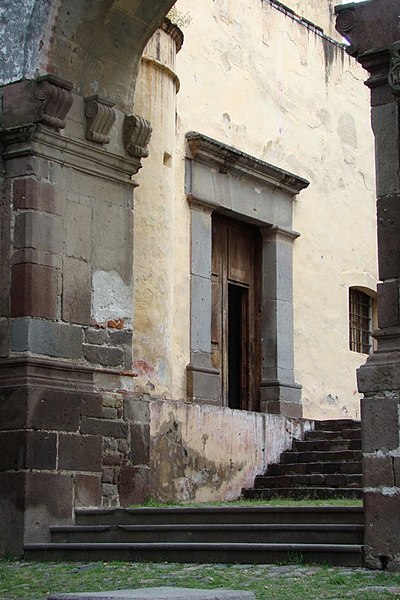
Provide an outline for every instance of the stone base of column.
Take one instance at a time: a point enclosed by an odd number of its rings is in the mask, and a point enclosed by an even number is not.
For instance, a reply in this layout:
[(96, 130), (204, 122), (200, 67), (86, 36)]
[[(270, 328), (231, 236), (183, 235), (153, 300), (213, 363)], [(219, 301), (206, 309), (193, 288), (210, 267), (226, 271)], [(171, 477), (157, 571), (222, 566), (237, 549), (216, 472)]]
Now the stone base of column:
[(101, 506), (102, 456), (102, 438), (100, 434), (84, 433), (86, 420), (101, 417), (102, 399), (93, 389), (93, 370), (85, 368), (74, 368), (64, 362), (25, 357), (16, 359), (5, 359), (0, 362), (0, 446), (2, 450), (0, 460), (0, 553), (22, 554), (24, 543), (48, 541), (50, 525), (72, 523), (74, 506)]
[(303, 414), (303, 408), (301, 402), (301, 392), (302, 386), (295, 383), (287, 383), (276, 380), (262, 380), (260, 391), (260, 411), (295, 418), (302, 418)]

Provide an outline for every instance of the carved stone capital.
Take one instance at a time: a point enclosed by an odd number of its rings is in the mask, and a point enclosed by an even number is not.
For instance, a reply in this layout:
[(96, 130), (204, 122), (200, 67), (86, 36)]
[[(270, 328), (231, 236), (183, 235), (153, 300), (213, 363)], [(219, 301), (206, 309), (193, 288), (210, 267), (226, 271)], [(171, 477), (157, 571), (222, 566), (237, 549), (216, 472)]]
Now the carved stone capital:
[(109, 134), (116, 118), (116, 114), (113, 108), (114, 104), (106, 99), (102, 99), (96, 95), (85, 98), (85, 114), (87, 123), (86, 128), (86, 139), (102, 144), (108, 144), (110, 141)]
[(142, 117), (135, 115), (128, 116), (125, 116), (123, 127), (123, 140), (125, 149), (128, 154), (139, 159), (145, 158), (148, 156), (149, 152), (147, 147), (151, 138), (152, 130), (150, 122)]
[(40, 101), (39, 116), (40, 122), (55, 129), (60, 129), (65, 128), (65, 119), (73, 103), (73, 97), (71, 92), (73, 87), (72, 83), (53, 75), (46, 75), (36, 80), (35, 96)]

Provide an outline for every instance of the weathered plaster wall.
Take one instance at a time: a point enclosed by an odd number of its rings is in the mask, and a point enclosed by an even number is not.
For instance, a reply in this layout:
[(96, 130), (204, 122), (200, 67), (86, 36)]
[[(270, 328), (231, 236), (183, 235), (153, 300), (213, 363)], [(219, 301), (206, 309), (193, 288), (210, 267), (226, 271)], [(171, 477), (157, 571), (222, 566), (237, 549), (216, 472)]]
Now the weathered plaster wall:
[(341, 41), (341, 37), (336, 30), (334, 24), (335, 23), (334, 10), (335, 5), (338, 4), (338, 0), (285, 0), (282, 4), (293, 10), (295, 14), (310, 21), (317, 26), (323, 29), (324, 33), (328, 36)]
[(273, 415), (224, 409), (208, 405), (166, 401), (151, 401), (150, 406), (150, 464), (151, 468), (150, 489), (152, 496), (162, 501), (174, 500), (203, 502), (232, 500), (239, 497), (243, 487), (252, 487), (256, 475), (264, 472), (269, 464), (278, 462), (280, 454), (291, 446), (292, 438), (302, 439), (305, 432), (313, 427), (309, 421), (298, 421)]
[(206, 1), (199, 6), (187, 0), (179, 0), (176, 6), (182, 12), (188, 11), (193, 21), (185, 28), (185, 43), (177, 58), (177, 68), (181, 83), (178, 99), (177, 141), (175, 259), (175, 314), (173, 322), (173, 353), (176, 358), (174, 374), (174, 397), (184, 396), (184, 369), (188, 361), (189, 323), (189, 289), (188, 280), (190, 236), (189, 212), (183, 193), (185, 144), (184, 136), (187, 131), (196, 130), (306, 178), (311, 182), (310, 188), (301, 193), (295, 205), (294, 228), (302, 234), (294, 245), (295, 379), (302, 384), (305, 415), (311, 417), (359, 416), (359, 397), (356, 391), (355, 369), (366, 357), (348, 351), (348, 286), (360, 285), (374, 290), (376, 283), (376, 246), (372, 135), (369, 126), (368, 93), (363, 84), (364, 72), (342, 49), (276, 9), (267, 2), (252, 1), (244, 4), (238, 0), (225, 4)]

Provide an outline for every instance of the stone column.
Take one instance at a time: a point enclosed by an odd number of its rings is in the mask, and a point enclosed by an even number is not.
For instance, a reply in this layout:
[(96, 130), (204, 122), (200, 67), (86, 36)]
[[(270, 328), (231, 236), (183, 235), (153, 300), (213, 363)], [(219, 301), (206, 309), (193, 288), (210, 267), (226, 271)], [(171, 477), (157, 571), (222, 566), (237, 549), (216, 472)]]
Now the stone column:
[(398, 93), (399, 72), (399, 4), (398, 0), (371, 0), (360, 4), (349, 4), (336, 7), (338, 31), (350, 41), (349, 51), (371, 75), (366, 83), (371, 90), (372, 124), (375, 137), (376, 152), (379, 275), (382, 282), (378, 287), (378, 330), (374, 335), (377, 341), (377, 349), (357, 372), (359, 389), (364, 395), (361, 401), (364, 489), (365, 533), (365, 564), (372, 568), (400, 570), (400, 441), (399, 436), (400, 402), (400, 325), (399, 298), (400, 276), (400, 127), (400, 117)]
[(135, 195), (134, 248), (134, 294), (135, 312), (133, 328), (134, 332), (133, 365), (138, 375), (135, 383), (139, 393), (145, 392), (157, 397), (172, 397), (173, 363), (172, 353), (175, 252), (175, 160), (176, 96), (179, 89), (179, 80), (175, 72), (176, 55), (183, 43), (183, 33), (166, 18), (163, 25), (155, 32), (144, 50), (137, 79), (134, 105), (137, 112), (151, 122), (153, 132), (149, 147), (149, 156), (138, 176), (139, 189)]

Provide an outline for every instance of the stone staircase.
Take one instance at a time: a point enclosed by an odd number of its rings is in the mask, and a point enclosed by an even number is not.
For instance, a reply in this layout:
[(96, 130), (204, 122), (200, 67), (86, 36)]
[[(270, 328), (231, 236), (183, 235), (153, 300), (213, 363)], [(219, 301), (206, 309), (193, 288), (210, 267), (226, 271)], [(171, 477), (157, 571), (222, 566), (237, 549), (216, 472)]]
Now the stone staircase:
[(253, 488), (243, 490), (243, 497), (250, 499), (260, 499), (283, 498), (303, 499), (310, 498), (318, 499), (339, 498), (362, 498), (362, 470), (361, 431), (360, 422), (344, 419), (343, 420), (317, 421), (314, 430), (307, 433), (304, 441), (295, 441), (291, 450), (284, 452), (281, 456), (281, 462), (270, 466), (264, 475), (257, 476)]
[[(329, 506), (309, 507), (299, 506), (226, 506), (138, 508), (124, 509), (76, 509), (74, 525), (50, 527), (50, 543), (26, 545), (25, 558), (37, 560), (106, 560), (241, 563), (268, 563), (301, 561), (346, 566), (361, 566), (363, 559), (363, 507)], [(293, 450), (282, 454), (282, 462), (269, 468), (266, 475), (257, 478), (254, 489), (243, 492), (246, 498), (261, 498), (282, 497), (303, 498), (361, 497), (362, 488), (361, 477), (360, 425), (351, 420), (317, 422), (315, 431), (308, 433), (305, 441), (296, 441)]]
[(100, 560), (229, 563), (269, 563), (302, 561), (306, 562), (348, 566), (362, 566), (363, 512), (361, 507), (292, 507), (227, 506), (215, 507), (206, 506), (201, 508), (183, 507), (116, 509), (80, 509), (76, 511), (76, 524), (68, 527), (51, 527), (51, 542), (44, 544), (30, 544), (25, 547), (25, 557), (29, 560), (60, 560), (91, 561)]

